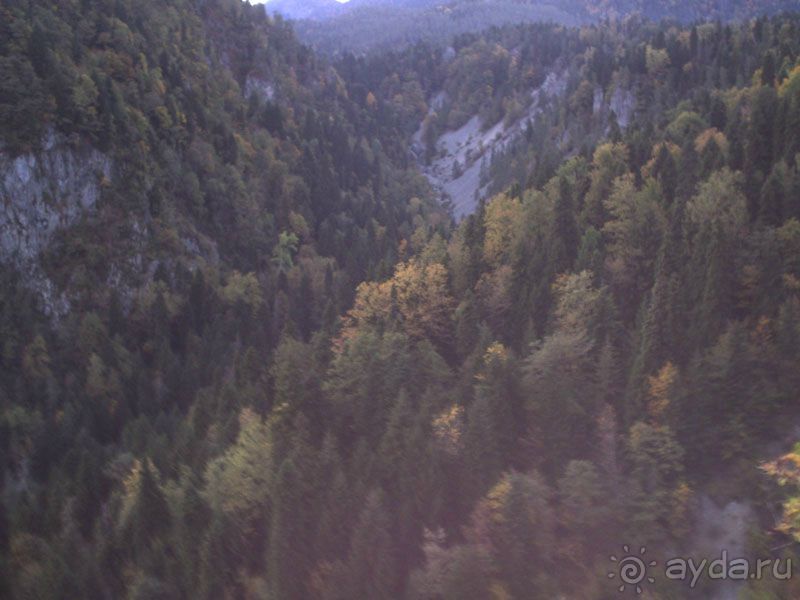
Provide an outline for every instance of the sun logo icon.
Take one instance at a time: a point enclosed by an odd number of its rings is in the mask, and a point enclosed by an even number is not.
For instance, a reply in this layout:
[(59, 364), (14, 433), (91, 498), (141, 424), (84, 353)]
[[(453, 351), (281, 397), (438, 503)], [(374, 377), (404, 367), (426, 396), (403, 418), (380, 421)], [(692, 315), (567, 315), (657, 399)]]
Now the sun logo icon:
[(614, 555), (610, 556), (610, 561), (617, 564), (617, 570), (608, 573), (608, 578), (613, 579), (618, 577), (622, 584), (618, 587), (619, 592), (624, 592), (628, 586), (634, 587), (636, 594), (643, 594), (642, 583), (646, 581), (651, 584), (655, 583), (655, 578), (649, 575), (648, 568), (657, 566), (657, 561), (653, 560), (646, 562), (644, 558), (646, 551), (646, 547), (640, 547), (638, 555), (632, 554), (628, 545), (622, 547), (625, 554), (621, 559)]

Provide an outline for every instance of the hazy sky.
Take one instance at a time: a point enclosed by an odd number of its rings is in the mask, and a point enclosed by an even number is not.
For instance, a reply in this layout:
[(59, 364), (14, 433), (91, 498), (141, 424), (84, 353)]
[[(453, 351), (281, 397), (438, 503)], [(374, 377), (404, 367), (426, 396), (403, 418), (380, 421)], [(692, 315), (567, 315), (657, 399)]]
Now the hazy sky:
[[(253, 4), (270, 2), (268, 1), (270, 0), (250, 0)], [(340, 3), (345, 3), (349, 1), (350, 0), (335, 0)]]

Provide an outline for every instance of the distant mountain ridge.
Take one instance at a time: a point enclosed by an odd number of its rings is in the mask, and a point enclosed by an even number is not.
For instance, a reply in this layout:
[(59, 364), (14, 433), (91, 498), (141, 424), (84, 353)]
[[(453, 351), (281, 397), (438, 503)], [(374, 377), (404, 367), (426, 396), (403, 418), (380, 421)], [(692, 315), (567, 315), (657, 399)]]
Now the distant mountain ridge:
[[(775, 14), (780, 12), (798, 10), (800, 4), (798, 0), (693, 0), (686, 1), (666, 0), (512, 0), (512, 4), (538, 7), (545, 6), (554, 6), (577, 17), (581, 16), (598, 18), (617, 17), (638, 13), (652, 19), (673, 18), (684, 20), (713, 19), (728, 20), (747, 18), (763, 14)], [(324, 20), (339, 17), (360, 9), (371, 9), (428, 10), (440, 7), (451, 8), (495, 4), (501, 7), (509, 2), (502, 0), (354, 0), (344, 3), (333, 0), (269, 0), (264, 6), (270, 14), (279, 13), (290, 19)]]
[(344, 4), (340, 3), (335, 0), (270, 0), (264, 5), (266, 10), (270, 14), (280, 14), (287, 18), (294, 19), (325, 19), (335, 16), (345, 10), (348, 3)]
[(336, 53), (346, 51), (362, 52), (388, 49), (419, 41), (446, 43), (452, 36), (510, 24), (541, 22), (555, 22), (566, 25), (620, 18), (637, 14), (653, 20), (672, 19), (684, 22), (706, 20), (735, 21), (760, 16), (800, 10), (800, 0), (652, 0), (352, 0), (344, 4), (333, 0), (269, 0), (265, 5), (266, 11), (296, 21), (295, 28), (302, 41), (325, 53)]
[(345, 3), (334, 0), (268, 0), (264, 6), (269, 14), (282, 14), (285, 18), (298, 19), (323, 20), (343, 15), (358, 9), (369, 8), (390, 8), (406, 10), (413, 9), (428, 9), (447, 3), (440, 0), (351, 0)]
[[(481, 31), (492, 27), (535, 22), (554, 22), (571, 26), (587, 21), (580, 11), (568, 8), (553, 0), (352, 0), (344, 5), (331, 0), (316, 0), (326, 5), (317, 11), (311, 11), (296, 0), (271, 0), (267, 10), (295, 20), (295, 30), (302, 41), (327, 54), (352, 51), (357, 53), (395, 49), (421, 41), (447, 45), (454, 36)], [(331, 8), (328, 3), (338, 5)]]

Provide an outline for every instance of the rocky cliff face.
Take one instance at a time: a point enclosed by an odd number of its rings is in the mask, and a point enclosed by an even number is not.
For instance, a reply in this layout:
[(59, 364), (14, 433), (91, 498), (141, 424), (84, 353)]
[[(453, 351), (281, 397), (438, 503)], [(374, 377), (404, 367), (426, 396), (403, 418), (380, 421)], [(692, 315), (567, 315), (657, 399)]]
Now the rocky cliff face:
[(51, 132), (44, 138), (41, 151), (13, 157), (0, 149), (0, 263), (13, 265), (25, 272), (29, 282), (42, 298), (45, 311), (55, 316), (67, 310), (66, 299), (59, 297), (42, 270), (38, 258), (58, 231), (76, 224), (86, 214), (94, 210), (99, 200), (102, 187), (112, 177), (112, 161), (104, 154), (88, 146), (77, 148), (62, 135)]
[[(485, 197), (489, 183), (481, 184), (482, 165), (486, 166), (493, 153), (503, 151), (523, 134), (526, 123), (533, 120), (543, 111), (548, 98), (559, 98), (564, 95), (567, 83), (567, 74), (564, 70), (548, 74), (541, 86), (531, 90), (531, 102), (525, 112), (509, 123), (502, 119), (488, 128), (476, 114), (458, 130), (445, 132), (436, 141), (437, 155), (425, 164), (425, 147), (423, 142), (424, 122), (412, 138), (411, 154), (419, 160), (420, 168), (433, 187), (452, 202), (454, 216), (459, 220), (475, 211), (480, 197)], [(446, 99), (446, 92), (441, 92), (429, 102), (429, 115), (440, 109)]]
[(56, 231), (74, 224), (97, 204), (103, 182), (111, 179), (111, 160), (103, 154), (89, 147), (78, 150), (71, 148), (62, 136), (52, 133), (47, 136), (41, 152), (22, 155), (12, 159), (4, 153), (0, 153), (0, 199), (3, 209), (0, 213), (0, 261), (20, 264), (34, 261), (50, 241)]

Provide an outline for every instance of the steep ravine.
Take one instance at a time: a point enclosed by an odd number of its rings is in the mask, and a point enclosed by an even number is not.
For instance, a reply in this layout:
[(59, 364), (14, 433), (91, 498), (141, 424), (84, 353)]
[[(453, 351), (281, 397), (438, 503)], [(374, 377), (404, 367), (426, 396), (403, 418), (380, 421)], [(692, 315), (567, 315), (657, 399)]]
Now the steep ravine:
[[(481, 166), (487, 166), (493, 153), (500, 153), (524, 134), (527, 123), (532, 122), (546, 110), (549, 102), (563, 98), (567, 92), (569, 73), (564, 70), (554, 70), (548, 74), (541, 86), (531, 90), (531, 101), (524, 113), (512, 123), (506, 124), (502, 119), (488, 128), (476, 114), (459, 129), (445, 132), (435, 141), (436, 155), (427, 158), (424, 140), (424, 123), (420, 125), (412, 138), (411, 153), (417, 161), (422, 172), (442, 197), (452, 202), (454, 217), (459, 220), (475, 211), (480, 199), (486, 195), (490, 182), (481, 183)], [(625, 128), (630, 123), (635, 103), (634, 96), (631, 91), (616, 87), (605, 93), (599, 86), (594, 92), (593, 121), (597, 126), (605, 128), (612, 110), (621, 128)], [(429, 102), (429, 115), (439, 110), (447, 100), (446, 92), (439, 92)]]

